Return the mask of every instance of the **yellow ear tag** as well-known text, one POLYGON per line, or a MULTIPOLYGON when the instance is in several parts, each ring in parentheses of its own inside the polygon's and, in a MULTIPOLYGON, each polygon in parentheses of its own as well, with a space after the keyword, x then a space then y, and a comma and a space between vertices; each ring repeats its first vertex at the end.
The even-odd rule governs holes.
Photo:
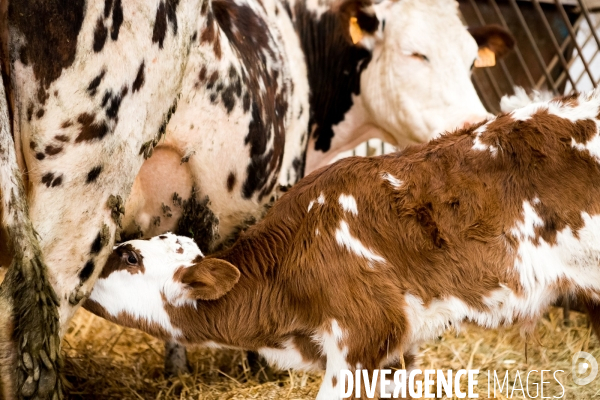
POLYGON ((476 68, 493 67, 496 63, 495 54, 492 50, 487 47, 483 47, 478 49, 478 57, 475 61, 474 65, 476 68))
POLYGON ((349 30, 352 41, 355 44, 359 42, 363 37, 363 33, 359 25, 356 17, 351 17, 350 19, 349 30))

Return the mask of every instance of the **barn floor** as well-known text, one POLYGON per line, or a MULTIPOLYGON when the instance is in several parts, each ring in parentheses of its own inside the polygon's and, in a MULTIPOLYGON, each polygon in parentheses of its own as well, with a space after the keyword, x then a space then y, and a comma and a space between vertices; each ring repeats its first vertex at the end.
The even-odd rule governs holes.
MULTIPOLYGON (((65 372, 71 398, 78 399, 282 399, 298 400, 314 399, 321 381, 320 375, 289 371, 279 373, 275 382, 261 383, 251 375, 242 352, 193 349, 188 352, 193 374, 167 379, 163 375, 163 343, 138 331, 117 326, 80 309, 71 323, 63 343, 63 350, 66 355, 65 372)), ((536 384, 540 382, 539 370, 564 370, 556 375, 567 391, 563 399, 590 399, 600 397, 600 375, 587 386, 575 386, 571 377, 571 358, 576 351, 584 350, 592 353, 600 361, 600 344, 589 328, 586 316, 573 312, 569 326, 564 326, 561 310, 554 309, 537 325, 538 343, 530 342, 525 360, 525 345, 516 328, 495 330, 485 330, 469 324, 464 325, 460 333, 449 332, 438 340, 421 348, 421 369, 479 369, 477 391, 480 399, 493 398, 493 385, 488 397, 488 371, 496 370, 501 381, 508 370, 510 388, 507 397, 506 386, 502 394, 498 391, 495 397, 500 399, 513 398, 536 398, 536 384), (527 388, 527 373, 532 370, 529 381, 529 394, 522 392, 516 375, 519 370, 523 388, 527 388)), ((553 382, 544 386, 544 397, 562 396, 562 389, 547 372, 543 380, 553 382)))

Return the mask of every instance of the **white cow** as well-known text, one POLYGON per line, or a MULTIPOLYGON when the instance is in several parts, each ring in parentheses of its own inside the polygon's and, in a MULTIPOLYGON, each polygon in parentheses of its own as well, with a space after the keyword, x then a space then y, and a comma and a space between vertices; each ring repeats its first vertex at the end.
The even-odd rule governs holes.
POLYGON ((368 9, 373 14, 366 14, 364 10, 351 3, 341 10, 353 15, 368 28, 356 39, 360 48, 339 45, 343 41, 327 32, 336 19, 326 7, 299 0, 292 3, 291 10, 307 59, 311 92, 311 123, 305 170, 307 174, 331 161, 340 152, 351 149, 368 139, 377 138, 399 147, 427 141, 446 131, 489 117, 478 96, 470 79, 478 54, 478 48, 490 50, 498 59, 513 47, 514 41, 508 32, 496 25, 484 26, 466 30, 459 17, 458 2, 451 0, 424 0, 382 1, 368 9), (376 17, 369 22, 367 15, 376 17))

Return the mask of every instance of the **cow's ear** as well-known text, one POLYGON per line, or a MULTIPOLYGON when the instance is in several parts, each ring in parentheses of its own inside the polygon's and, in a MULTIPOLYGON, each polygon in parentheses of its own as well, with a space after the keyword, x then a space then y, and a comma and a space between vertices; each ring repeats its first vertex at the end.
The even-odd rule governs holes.
POLYGON ((501 58, 513 49, 515 42, 514 38, 511 33, 499 25, 492 24, 478 27, 471 27, 467 29, 476 41, 479 48, 479 57, 475 64, 476 67, 494 66, 496 60, 501 58))
POLYGON ((342 0, 334 6, 341 20, 342 33, 348 42, 357 45, 361 42, 364 37, 372 35, 377 31, 380 22, 376 16, 370 0, 342 0))
POLYGON ((201 300, 214 300, 221 297, 231 290, 238 281, 240 276, 239 270, 227 261, 215 258, 206 258, 190 267, 186 268, 181 277, 181 282, 187 286, 188 292, 187 294, 189 298, 201 300))

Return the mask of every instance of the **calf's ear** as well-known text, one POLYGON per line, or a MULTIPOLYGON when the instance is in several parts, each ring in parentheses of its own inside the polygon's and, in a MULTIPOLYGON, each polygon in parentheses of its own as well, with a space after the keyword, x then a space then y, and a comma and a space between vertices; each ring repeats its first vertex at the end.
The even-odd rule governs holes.
POLYGON ((240 276, 239 270, 234 266, 228 262, 217 258, 206 258, 198 263, 186 269, 181 278, 181 282, 188 286, 188 296, 193 299, 204 300, 214 300, 221 297, 231 290, 238 281, 240 276))
POLYGON ((475 65, 477 67, 483 67, 492 66, 495 64, 495 60, 501 58, 513 49, 515 42, 514 38, 509 31, 498 25, 493 24, 476 27, 470 27, 468 30, 478 44, 479 50, 479 57, 475 65))

